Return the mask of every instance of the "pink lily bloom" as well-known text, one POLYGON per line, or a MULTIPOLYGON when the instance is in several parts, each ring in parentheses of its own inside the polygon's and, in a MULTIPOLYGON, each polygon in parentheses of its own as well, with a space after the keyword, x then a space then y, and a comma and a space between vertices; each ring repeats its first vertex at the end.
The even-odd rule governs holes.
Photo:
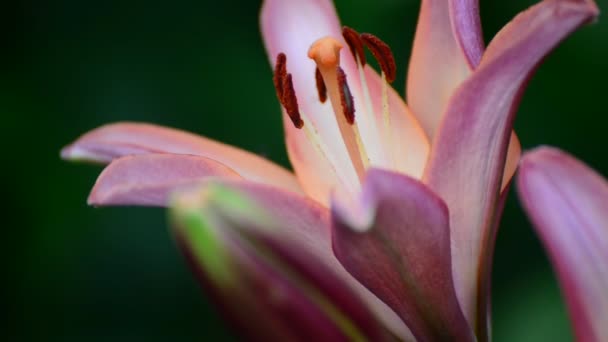
POLYGON ((580 341, 608 341, 608 181, 580 161, 560 150, 549 147, 541 147, 525 154, 522 159, 517 181, 519 195, 528 214, 546 248, 557 273, 568 306, 576 337, 580 341))
POLYGON ((599 14, 593 0, 544 0, 514 18, 484 47, 476 0, 423 0, 409 68, 407 85, 409 108, 390 84, 395 78, 396 64, 389 47, 376 36, 341 27, 331 0, 265 0, 261 12, 261 27, 266 49, 274 69, 274 85, 283 110, 285 137, 293 173, 251 153, 178 130, 142 123, 116 123, 88 132, 61 152, 65 159, 109 163, 96 182, 88 200, 91 205, 134 205, 171 206, 176 236, 205 285, 241 330, 258 338, 303 338, 309 336, 375 339, 388 336, 408 340, 489 340, 489 278, 495 235, 508 185, 520 159, 520 144, 511 129, 519 99, 536 66, 564 38, 599 14), (379 74, 366 63, 365 49, 369 49, 380 66, 379 74), (257 209, 232 208, 224 196, 257 209))

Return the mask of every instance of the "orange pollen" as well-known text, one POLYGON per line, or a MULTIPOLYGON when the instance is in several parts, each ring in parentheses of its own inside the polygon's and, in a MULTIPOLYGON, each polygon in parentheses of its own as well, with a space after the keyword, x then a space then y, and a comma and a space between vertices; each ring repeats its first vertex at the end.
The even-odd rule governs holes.
POLYGON ((316 67, 315 74, 316 86, 317 88, 319 99, 321 103, 325 103, 327 99, 327 88, 325 84, 321 73, 319 69, 317 68, 316 67))
POLYGON ((366 58, 364 50, 363 43, 358 32, 351 28, 344 25, 342 32, 344 38, 349 47, 355 61, 358 57, 362 66, 366 66, 366 58))
POLYGON ((362 33, 360 37, 362 41, 379 63, 382 70, 386 76, 387 81, 391 83, 395 80, 396 74, 396 65, 393 54, 389 46, 384 42, 377 37, 371 34, 367 33, 362 33))
POLYGON ((341 43, 334 38, 330 37, 325 37, 320 39, 313 43, 308 52, 308 57, 312 59, 316 62, 319 67, 334 67, 340 64, 340 51, 343 47, 341 43))
POLYGON ((343 113, 345 117, 347 122, 352 125, 355 121, 355 110, 353 97, 351 93, 346 79, 346 75, 342 69, 338 65, 337 70, 337 74, 339 91, 341 104, 343 109, 343 113))

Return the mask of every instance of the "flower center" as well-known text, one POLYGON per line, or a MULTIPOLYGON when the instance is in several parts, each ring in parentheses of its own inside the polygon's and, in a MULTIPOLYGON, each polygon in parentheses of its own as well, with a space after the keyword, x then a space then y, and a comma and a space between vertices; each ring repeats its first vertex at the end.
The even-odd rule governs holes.
MULTIPOLYGON (((343 44, 335 38, 331 37, 320 38, 312 44, 308 52, 308 57, 316 63, 315 80, 319 101, 324 104, 329 99, 344 144, 360 182, 364 176, 366 169, 371 165, 388 169, 395 169, 395 161, 390 152, 391 133, 388 94, 388 82, 393 82, 396 74, 395 61, 388 45, 375 36, 368 33, 360 34, 348 27, 343 27, 343 37, 351 52, 356 64, 357 73, 351 77, 350 86, 347 75, 341 66, 340 54, 343 44), (364 47, 367 47, 380 66, 382 79, 379 100, 371 97, 366 78, 366 61, 364 47), (355 98, 351 89, 351 85, 355 87, 355 98)), ((296 128, 302 129, 324 157, 332 164, 331 152, 327 149, 312 122, 300 113, 291 75, 287 71, 285 54, 281 53, 277 57, 274 78, 274 83, 279 100, 296 128)), ((336 173, 340 174, 338 165, 333 165, 336 173)))

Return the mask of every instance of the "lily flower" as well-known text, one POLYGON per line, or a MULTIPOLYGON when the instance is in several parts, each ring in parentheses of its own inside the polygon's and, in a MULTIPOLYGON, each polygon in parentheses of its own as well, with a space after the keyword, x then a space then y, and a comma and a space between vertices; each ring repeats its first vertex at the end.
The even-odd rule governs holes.
MULTIPOLYGON (((409 67, 407 84, 409 107, 392 87, 397 65, 389 46, 376 36, 341 26, 331 0, 264 0, 261 12, 261 29, 269 59, 274 68, 274 86, 282 108, 287 149, 294 173, 251 153, 189 133, 149 124, 120 123, 104 126, 87 133, 61 152, 65 159, 110 163, 99 177, 87 201, 92 205, 135 205, 172 206, 176 236, 209 290, 216 294, 226 312, 245 331, 265 336, 257 330, 290 331, 292 320, 275 320, 288 305, 303 309, 290 312, 300 318, 313 306, 325 312, 326 324, 344 333, 360 322, 324 291, 318 277, 308 276, 311 266, 301 266, 300 259, 327 269, 336 286, 350 290, 378 320, 380 326, 403 340, 488 340, 489 273, 496 231, 506 191, 519 159, 520 145, 511 129, 519 99, 536 66, 560 41, 599 13, 593 0, 545 0, 516 16, 484 48, 477 0, 423 0, 409 67), (216 204, 217 192, 205 188, 221 184, 242 201, 255 204, 257 210, 233 213, 226 201, 216 204), (275 299, 284 305, 262 298, 241 298, 272 295, 273 284, 301 284, 275 299), (307 258, 287 256, 268 240, 284 242, 295 255, 314 255, 307 258), (236 281, 224 282, 218 268, 242 273, 236 281), (380 65, 378 73, 367 64, 366 48, 380 65), (203 251, 206 245, 219 252, 219 256, 203 251), (230 266, 216 268, 218 258, 230 266), (260 233, 260 226, 274 227, 260 233), (256 314, 245 316, 239 310, 256 314)), ((361 332, 347 336, 372 336, 361 332)))
POLYGON ((580 341, 608 341, 608 327, 607 323, 608 311, 608 181, 585 164, 564 152, 552 147, 541 147, 525 154, 522 159, 517 181, 520 198, 541 240, 545 246, 560 281, 562 290, 568 306, 576 337, 580 341))

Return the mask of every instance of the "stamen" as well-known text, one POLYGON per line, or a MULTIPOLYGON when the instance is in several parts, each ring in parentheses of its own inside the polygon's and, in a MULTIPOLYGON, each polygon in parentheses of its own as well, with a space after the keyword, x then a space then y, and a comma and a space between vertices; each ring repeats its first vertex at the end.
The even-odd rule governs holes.
MULTIPOLYGON (((360 110, 358 116, 358 125, 364 125, 367 133, 367 142, 371 145, 372 149, 368 150, 370 159, 370 163, 374 163, 374 165, 387 165, 388 163, 385 153, 381 147, 379 141, 383 139, 381 133, 376 124, 376 116, 374 111, 374 107, 367 84, 366 73, 366 57, 364 48, 364 44, 359 33, 353 29, 345 26, 342 31, 342 35, 347 43, 354 58, 357 66, 361 88, 362 101, 364 105, 360 110)), ((366 143, 366 148, 369 146, 366 143)))
POLYGON ((346 119, 349 124, 353 125, 355 121, 355 115, 354 100, 346 79, 346 75, 341 67, 337 67, 337 77, 341 103, 344 115, 346 119))
POLYGON ((340 60, 340 51, 343 45, 338 41, 331 37, 326 37, 318 40, 312 45, 308 52, 308 56, 315 61, 327 88, 337 123, 354 168, 360 180, 364 177, 366 167, 369 165, 369 159, 362 144, 361 137, 354 119, 354 102, 346 81, 346 76, 339 66, 340 60))
POLYGON ((278 53, 277 60, 275 66, 275 72, 273 76, 273 81, 279 101, 287 113, 295 127, 299 129, 303 127, 304 123, 300 114, 297 99, 293 85, 292 75, 287 73, 286 62, 286 55, 283 53, 278 53))
POLYGON ((279 53, 277 57, 273 78, 273 80, 278 99, 282 104, 283 94, 283 85, 285 77, 287 73, 286 68, 286 55, 283 53, 279 53))
POLYGON ((325 103, 327 99, 327 88, 325 84, 321 73, 319 69, 320 68, 316 68, 315 73, 316 84, 320 102, 325 103))
POLYGON ((304 123, 302 120, 299 110, 298 104, 293 85, 292 75, 287 73, 283 81, 283 85, 282 89, 283 95, 283 105, 288 115, 292 121, 295 127, 299 129, 303 127, 304 123))
MULTIPOLYGON (((393 54, 389 46, 377 37, 368 33, 363 33, 360 36, 365 45, 376 59, 378 62, 382 71, 381 76, 382 80, 381 84, 381 95, 383 126, 383 137, 385 145, 389 147, 392 142, 392 133, 390 119, 389 99, 388 94, 389 88, 388 83, 392 83, 395 79, 396 75, 396 66, 393 54)), ((393 166, 395 162, 395 156, 391 155, 387 155, 388 159, 393 166)))
POLYGON ((362 41, 358 32, 351 28, 344 25, 342 32, 344 38, 349 47, 354 59, 359 62, 362 66, 366 66, 366 59, 362 41))
POLYGON ((377 60, 383 72, 386 76, 387 81, 391 83, 395 80, 396 76, 396 65, 393 54, 389 46, 384 42, 377 37, 368 33, 364 33, 359 36, 363 42, 377 60))

